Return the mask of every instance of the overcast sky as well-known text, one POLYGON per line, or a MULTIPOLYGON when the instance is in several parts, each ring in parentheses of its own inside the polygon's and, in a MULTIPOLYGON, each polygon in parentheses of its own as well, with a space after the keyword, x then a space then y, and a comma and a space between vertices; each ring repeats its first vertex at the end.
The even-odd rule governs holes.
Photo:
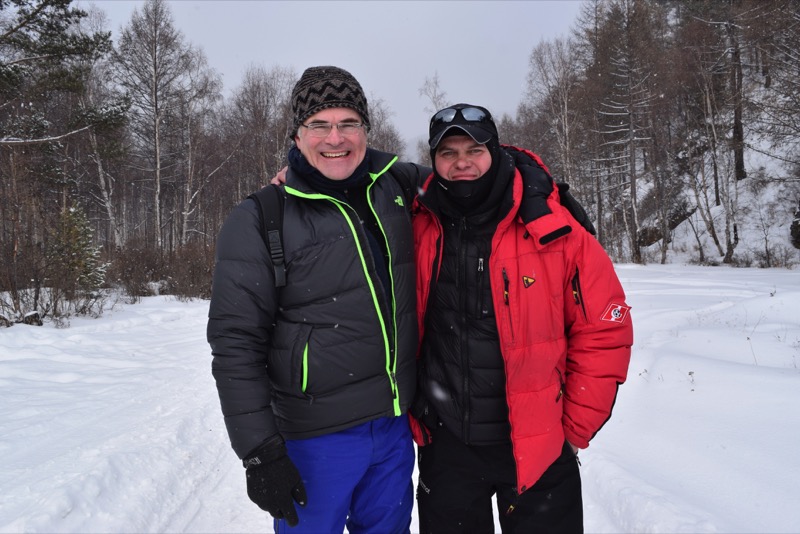
MULTIPOLYGON (((427 135, 430 102, 418 93, 425 80, 437 74, 450 103, 465 102, 483 105, 498 117, 505 113, 514 113, 524 93, 530 52, 541 41, 567 36, 579 10, 579 0, 478 1, 311 1, 168 0, 174 23, 189 43, 204 50, 210 66, 222 74, 226 94, 238 87, 247 68, 252 65, 291 67, 300 75, 306 67, 318 65, 335 65, 350 71, 360 82, 368 97, 384 99, 393 113, 392 120, 407 143, 407 152, 412 155, 418 137, 427 135)), ((92 2, 107 13, 115 40, 119 28, 128 23, 134 9, 143 5, 143 0, 83 0, 79 5, 86 7, 92 2)))

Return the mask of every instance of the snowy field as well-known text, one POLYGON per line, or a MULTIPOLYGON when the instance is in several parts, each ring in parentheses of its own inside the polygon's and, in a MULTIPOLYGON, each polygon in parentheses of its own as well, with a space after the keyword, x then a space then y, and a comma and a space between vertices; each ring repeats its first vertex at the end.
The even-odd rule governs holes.
MULTIPOLYGON (((708 267, 620 265, 618 271, 633 308, 635 344, 627 383, 621 387, 613 416, 587 450, 581 452, 587 532, 684 533, 738 532, 800 532, 800 457, 796 452, 800 431, 800 271, 708 267)), ((272 522, 246 497, 244 473, 227 440, 210 369, 210 352, 205 340, 207 301, 183 303, 164 297, 151 297, 136 305, 118 305, 98 320, 74 319, 66 329, 17 325, 0 333, 0 532, 76 532, 113 533, 168 532, 216 533, 272 532, 272 522)))

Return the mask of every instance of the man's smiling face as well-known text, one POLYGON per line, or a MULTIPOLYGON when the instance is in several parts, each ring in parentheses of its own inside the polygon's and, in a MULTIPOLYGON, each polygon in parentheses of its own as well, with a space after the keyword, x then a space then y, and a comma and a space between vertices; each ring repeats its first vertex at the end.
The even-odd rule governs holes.
MULTIPOLYGON (((314 137, 308 129, 301 126, 295 137, 295 141, 299 149, 308 162, 326 177, 332 180, 343 180, 351 176, 354 171, 365 157, 367 145, 367 138, 365 130, 361 128, 351 135, 342 135, 337 127, 333 127, 327 137, 314 137)), ((334 125, 344 122, 362 122, 360 115, 354 110, 347 108, 333 108, 322 110, 312 115, 303 124, 326 123, 334 125)))

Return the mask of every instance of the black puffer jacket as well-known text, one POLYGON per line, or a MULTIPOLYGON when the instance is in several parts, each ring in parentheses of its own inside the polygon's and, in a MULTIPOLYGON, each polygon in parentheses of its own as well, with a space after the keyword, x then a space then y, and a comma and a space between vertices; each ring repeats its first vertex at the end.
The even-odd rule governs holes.
POLYGON ((473 214, 465 216, 448 204, 446 194, 434 183, 418 201, 440 220, 443 238, 441 265, 438 275, 433 279, 428 303, 420 361, 422 365, 419 394, 426 398, 428 407, 449 430, 466 444, 485 445, 510 442, 505 367, 500 347, 489 272, 492 243, 499 219, 507 214, 511 206, 510 162, 498 174, 490 194, 473 214))
POLYGON ((311 437, 338 431, 379 417, 404 415, 414 393, 417 332, 415 309, 415 278, 412 234, 408 210, 416 187, 428 169, 397 161, 395 156, 370 150, 369 199, 387 243, 393 295, 387 294, 377 275, 364 229, 351 206, 314 191, 290 169, 287 176, 283 239, 287 271, 287 286, 276 290, 271 261, 260 234, 257 208, 253 200, 245 200, 231 212, 219 235, 207 334, 214 358, 212 366, 229 435, 235 451, 242 459, 277 433, 288 439, 311 437))

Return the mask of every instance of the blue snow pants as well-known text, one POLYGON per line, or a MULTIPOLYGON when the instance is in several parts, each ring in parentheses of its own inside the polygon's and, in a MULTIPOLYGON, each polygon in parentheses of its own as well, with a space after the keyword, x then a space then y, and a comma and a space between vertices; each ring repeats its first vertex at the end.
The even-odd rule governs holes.
POLYGON ((303 480, 307 494, 307 504, 304 508, 295 504, 300 522, 294 527, 288 527, 285 520, 275 520, 274 528, 277 534, 315 533, 343 533, 345 525, 350 534, 366 533, 409 534, 414 499, 412 478, 415 456, 408 418, 404 416, 381 418, 335 433, 313 438, 286 441, 288 455, 296 466, 303 480))

